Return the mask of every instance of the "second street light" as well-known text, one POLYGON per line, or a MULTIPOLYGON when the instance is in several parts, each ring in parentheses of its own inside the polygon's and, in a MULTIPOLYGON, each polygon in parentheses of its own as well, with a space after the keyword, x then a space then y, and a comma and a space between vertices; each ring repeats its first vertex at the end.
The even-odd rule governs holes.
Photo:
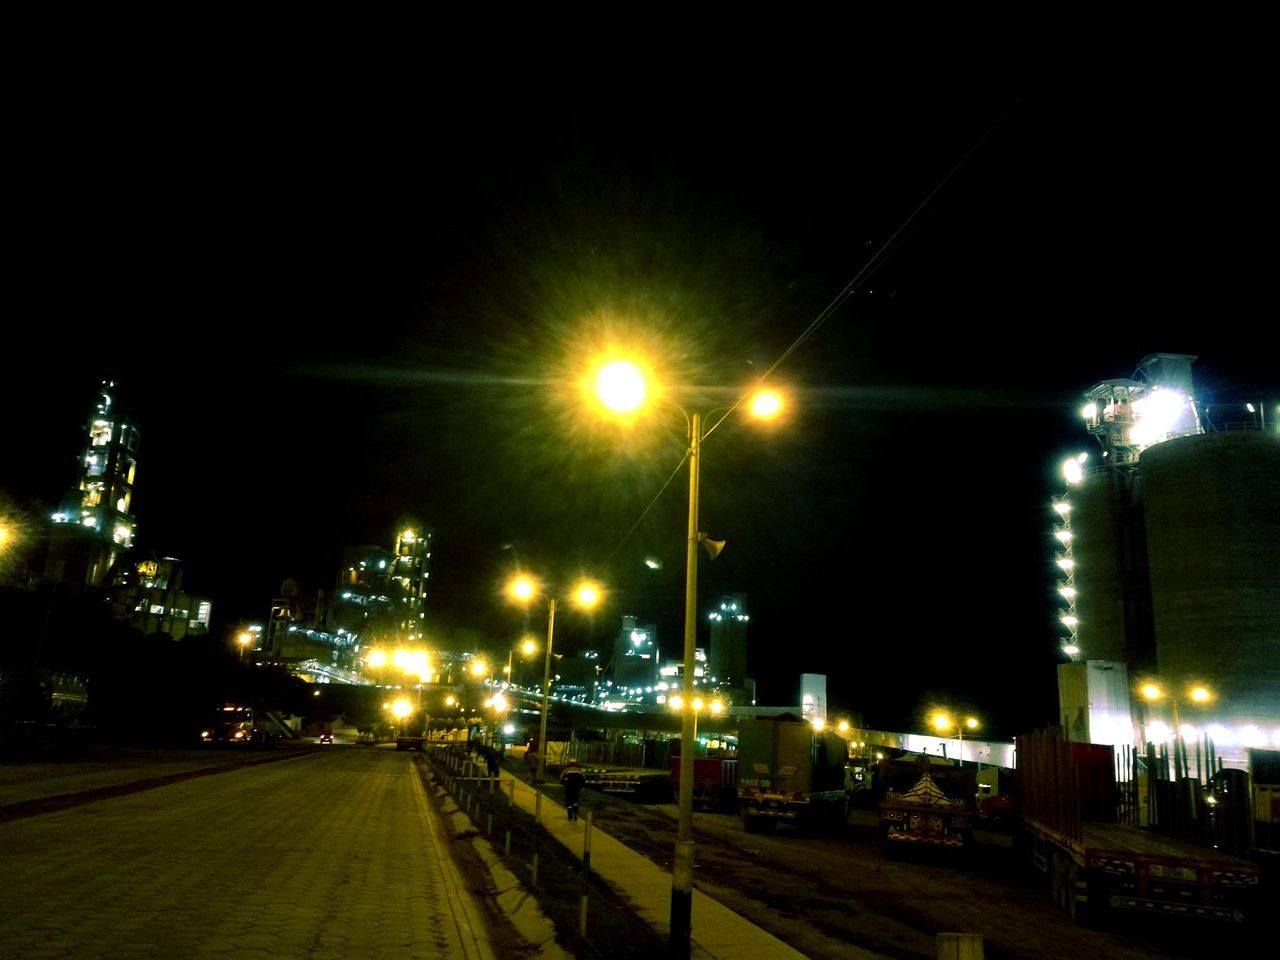
MULTIPOLYGON (((705 437, 746 399, 749 413, 760 419, 774 419, 783 407, 782 397, 773 390, 758 390, 728 408, 720 408, 721 416, 704 432, 703 415, 673 403, 685 417, 688 429, 689 498, 686 552, 686 572, 683 673, 683 699, 692 704, 695 695, 697 571, 697 548, 705 538, 699 531, 700 447, 705 437)), ((694 754, 696 745, 696 718, 693 710, 683 710, 682 723, 677 836, 673 861, 669 948, 672 956, 683 960, 691 954, 692 877, 694 862, 693 821, 694 754)), ((648 391, 640 368, 628 360, 614 360, 601 366, 593 379, 596 398, 615 415, 628 416, 639 410, 645 402, 648 391)))
POLYGON ((970 716, 963 718, 955 717, 949 712, 945 710, 936 710, 930 716, 930 722, 936 731, 945 736, 952 728, 958 733, 958 761, 963 765, 964 761, 963 746, 963 739, 965 730, 975 731, 980 727, 980 722, 977 718, 970 716))
MULTIPOLYGON (((570 599, 581 609, 591 609, 598 605, 601 599, 601 588, 591 581, 581 581, 569 595, 561 597, 542 593, 539 583, 529 576, 520 575, 512 579, 507 586, 507 592, 512 600, 526 605, 539 597, 548 603, 548 618, 544 660, 541 713, 537 765, 535 777, 535 824, 541 824, 541 809, 542 789, 545 773, 547 750, 548 701, 551 679, 555 616, 559 600, 570 599)), ((533 880, 536 885, 536 866, 533 880)))

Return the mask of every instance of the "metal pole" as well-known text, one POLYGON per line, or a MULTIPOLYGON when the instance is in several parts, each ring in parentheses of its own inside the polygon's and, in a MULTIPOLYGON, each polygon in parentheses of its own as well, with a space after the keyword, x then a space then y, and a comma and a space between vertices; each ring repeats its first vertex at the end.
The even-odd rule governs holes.
POLYGON ((696 730, 693 710, 696 626, 696 595, 701 417, 695 412, 690 420, 689 475, 689 499, 684 651, 684 691, 685 707, 682 726, 678 812, 678 829, 673 860, 669 947, 672 957, 687 960, 691 951, 692 874, 694 859, 694 846, 692 832, 692 807, 696 730))
POLYGON ((549 615, 545 656, 540 727, 538 760, 535 779, 535 829, 533 835, 533 851, 531 859, 532 885, 536 887, 538 882, 538 845, 539 841, 538 828, 541 824, 542 790, 546 766, 548 702, 554 623, 556 607, 556 598, 552 597, 549 602, 549 615))
POLYGON ((580 937, 586 937, 588 897, 588 884, 590 872, 590 855, 591 843, 592 811, 589 805, 586 814, 583 853, 582 877, 580 891, 579 930, 580 937))
MULTIPOLYGON (((540 795, 545 773, 547 746, 548 695, 549 694, 554 622, 557 602, 553 596, 549 603, 549 613, 546 648, 545 653, 541 720, 540 721, 539 749, 536 779, 540 795)), ((535 823, 540 824, 540 804, 538 804, 535 823)))
POLYGON ((514 817, 515 795, 515 778, 510 779, 510 796, 508 804, 508 815, 505 835, 504 852, 504 856, 509 857, 511 850, 511 842, 512 826, 514 817))

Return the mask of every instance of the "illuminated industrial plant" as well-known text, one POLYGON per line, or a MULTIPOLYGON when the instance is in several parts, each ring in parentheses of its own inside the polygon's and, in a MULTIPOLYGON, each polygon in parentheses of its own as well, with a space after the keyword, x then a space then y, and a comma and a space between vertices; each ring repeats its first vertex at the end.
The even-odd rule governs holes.
POLYGON ((1066 490, 1053 498, 1055 559, 1058 570, 1060 649, 1069 661, 1059 665, 1060 719, 1071 740, 1138 745, 1188 733, 1209 738, 1229 764, 1245 764, 1245 746, 1280 745, 1280 652, 1274 648, 1280 627, 1280 487, 1280 449, 1276 429, 1245 402, 1201 404, 1190 373, 1195 356, 1153 353, 1141 361, 1132 379, 1103 380, 1085 392, 1082 425, 1097 443, 1096 460, 1078 453, 1062 464, 1066 490), (1164 677, 1179 685, 1204 679, 1216 693, 1195 724, 1181 724, 1129 682, 1129 675, 1164 677))

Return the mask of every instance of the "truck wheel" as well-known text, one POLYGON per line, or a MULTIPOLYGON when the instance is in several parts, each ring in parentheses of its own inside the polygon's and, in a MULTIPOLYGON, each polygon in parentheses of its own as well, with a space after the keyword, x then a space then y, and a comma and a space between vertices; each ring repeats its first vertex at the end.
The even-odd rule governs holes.
POLYGON ((1062 913, 1067 913, 1066 890, 1066 878, 1065 859, 1059 852, 1054 852, 1051 859, 1049 871, 1051 900, 1062 913))
POLYGON ((1064 886, 1065 902, 1064 907, 1066 915, 1076 924, 1084 924, 1086 910, 1081 909, 1077 896, 1077 886, 1079 879, 1079 868, 1073 860, 1066 860, 1064 868, 1064 886))

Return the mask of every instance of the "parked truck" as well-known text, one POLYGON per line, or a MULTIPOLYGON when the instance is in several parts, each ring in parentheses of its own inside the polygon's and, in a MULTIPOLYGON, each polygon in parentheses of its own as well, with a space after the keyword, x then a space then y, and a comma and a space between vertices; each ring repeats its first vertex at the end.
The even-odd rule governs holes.
MULTIPOLYGON (((695 757, 693 764, 693 805, 695 809, 732 810, 737 797, 737 760, 733 758, 709 757, 695 757)), ((681 757, 676 749, 670 759, 670 772, 669 779, 672 795, 679 796, 681 757)))
POLYGON ((1116 770, 1112 746, 1065 741, 1056 727, 1022 737, 1016 740, 1015 811, 1019 819, 1016 843, 1034 868, 1047 876, 1053 900, 1063 912, 1078 923, 1100 923, 1111 909, 1173 914, 1228 921, 1243 921, 1259 894, 1262 874, 1257 864, 1138 826, 1118 822, 1116 770))
POLYGON ((844 778, 847 749, 846 741, 834 733, 817 729, 794 714, 782 714, 771 718, 743 718, 739 724, 737 770, 739 776, 737 794, 740 815, 744 828, 749 831, 782 823, 813 827, 831 827, 843 825, 847 820, 848 809, 844 778))
POLYGON ((876 765, 875 784, 883 854, 888 856, 900 849, 920 847, 969 851, 973 843, 973 829, 977 816, 976 804, 977 784, 974 769, 922 754, 882 760, 876 765))

